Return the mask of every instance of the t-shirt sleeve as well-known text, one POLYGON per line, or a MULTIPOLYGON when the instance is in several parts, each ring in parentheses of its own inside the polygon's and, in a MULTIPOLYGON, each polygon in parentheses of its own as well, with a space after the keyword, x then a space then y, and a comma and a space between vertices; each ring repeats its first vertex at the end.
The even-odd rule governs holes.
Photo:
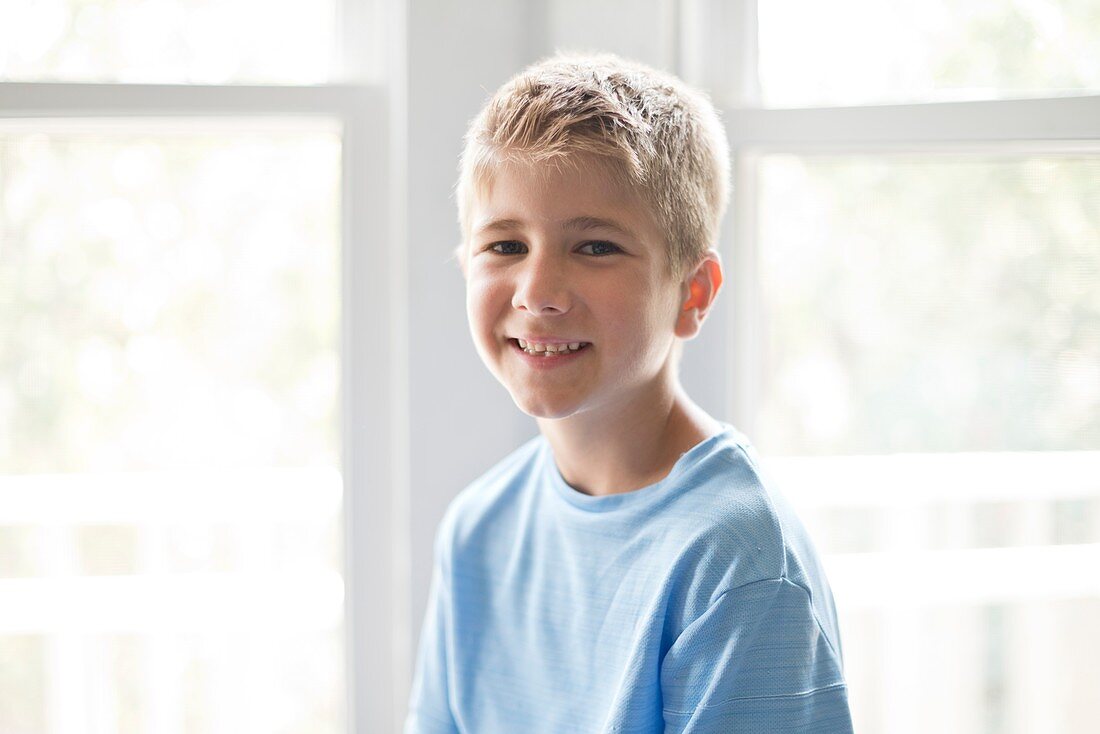
POLYGON ((840 656, 821 629, 807 590, 786 578, 759 581, 724 592, 678 636, 663 658, 661 669, 662 703, 666 734, 777 733, 851 734, 852 726, 840 656))
POLYGON ((450 613, 449 608, 449 592, 441 566, 438 541, 427 606, 421 633, 415 673, 411 689, 409 707, 404 730, 405 734, 459 734, 449 704, 449 648, 448 633, 450 613))

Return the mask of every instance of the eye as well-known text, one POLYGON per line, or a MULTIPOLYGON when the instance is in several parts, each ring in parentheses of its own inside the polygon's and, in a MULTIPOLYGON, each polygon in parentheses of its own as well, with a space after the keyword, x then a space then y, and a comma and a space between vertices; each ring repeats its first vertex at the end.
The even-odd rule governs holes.
POLYGON ((488 249, 498 254, 504 255, 521 254, 520 248, 526 247, 524 244, 516 241, 503 241, 489 245, 488 249))
POLYGON ((603 241, 591 241, 583 244, 580 249, 589 248, 593 248, 589 254, 596 256, 604 256, 621 252, 621 248, 611 242, 603 241))

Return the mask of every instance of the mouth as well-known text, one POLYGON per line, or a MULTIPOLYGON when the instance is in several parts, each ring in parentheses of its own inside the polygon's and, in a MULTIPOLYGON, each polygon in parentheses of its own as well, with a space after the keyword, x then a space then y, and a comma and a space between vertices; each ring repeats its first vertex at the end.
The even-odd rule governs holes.
POLYGON ((587 342, 580 341, 564 343, 538 343, 516 338, 507 339, 514 348, 530 356, 543 359, 552 359, 567 356, 587 349, 591 344, 587 342))

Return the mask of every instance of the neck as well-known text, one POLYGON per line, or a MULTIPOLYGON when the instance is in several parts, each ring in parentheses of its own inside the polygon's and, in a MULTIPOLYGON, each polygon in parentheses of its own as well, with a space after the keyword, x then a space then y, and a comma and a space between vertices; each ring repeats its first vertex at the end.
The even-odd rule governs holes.
POLYGON ((666 477, 680 457, 694 446, 721 430, 719 423, 693 402, 675 379, 667 379, 649 392, 618 404, 604 406, 561 419, 538 419, 539 428, 552 447, 557 466, 566 482, 575 489, 588 495, 599 496, 632 491, 651 485, 666 477))

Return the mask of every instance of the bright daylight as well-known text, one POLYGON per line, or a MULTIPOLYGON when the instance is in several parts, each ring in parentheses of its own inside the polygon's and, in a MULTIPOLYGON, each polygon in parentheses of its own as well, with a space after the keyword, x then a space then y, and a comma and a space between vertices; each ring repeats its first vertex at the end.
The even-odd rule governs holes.
POLYGON ((1100 681, 1100 7, 1094 0, 877 0, 511 0, 5 0, 0 3, 0 734, 675 733, 1092 734, 1100 681))

